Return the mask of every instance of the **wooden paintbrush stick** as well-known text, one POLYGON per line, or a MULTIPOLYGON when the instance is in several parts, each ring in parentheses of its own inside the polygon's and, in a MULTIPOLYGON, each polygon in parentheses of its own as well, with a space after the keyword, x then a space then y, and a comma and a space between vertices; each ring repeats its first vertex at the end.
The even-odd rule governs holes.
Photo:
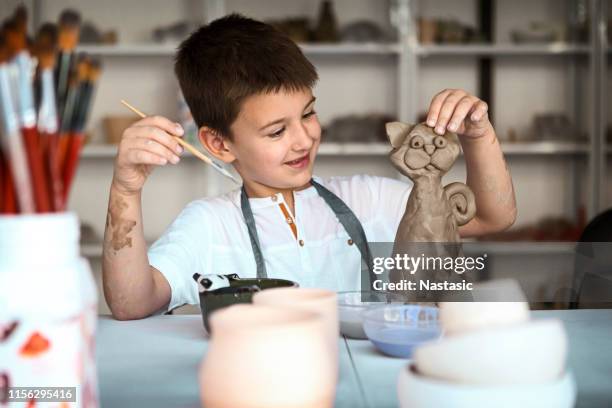
MULTIPOLYGON (((177 141, 181 145, 187 150, 194 154, 198 158, 203 161, 207 164, 210 165, 221 174, 235 182, 236 184, 240 184, 229 172, 219 165, 213 161, 190 144, 179 137, 173 136, 177 141)), ((145 118, 147 115, 142 112, 128 103, 124 100, 120 100, 122 104, 142 118, 145 118)))

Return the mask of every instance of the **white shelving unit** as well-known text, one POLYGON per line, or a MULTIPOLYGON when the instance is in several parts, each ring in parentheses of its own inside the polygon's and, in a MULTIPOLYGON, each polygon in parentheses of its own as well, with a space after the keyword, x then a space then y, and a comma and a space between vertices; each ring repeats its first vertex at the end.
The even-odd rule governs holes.
POLYGON ((531 45, 500 44, 488 45, 490 44, 475 45, 420 45, 416 47, 415 53, 421 57, 438 56, 489 56, 493 57, 516 56, 561 56, 588 55, 589 51, 589 46, 576 45, 565 43, 551 43, 553 44, 531 45))
MULTIPOLYGON (((545 141, 540 142, 532 142, 502 143, 502 149, 505 155, 533 156, 548 155, 584 155, 588 153, 588 144, 582 143, 545 141)), ((386 143, 321 143, 319 150, 318 156, 382 156, 387 155, 390 151, 390 146, 386 143)), ((88 144, 83 150, 81 157, 83 159, 103 159, 114 158, 116 154, 116 146, 104 144, 88 144)), ((191 153, 185 152, 183 157, 190 158, 195 158, 191 153)), ((608 148, 608 152, 612 152, 612 148, 608 148)))
MULTIPOLYGON (((305 54, 310 56, 325 55, 335 56, 368 55, 398 55, 401 51, 401 45, 393 43, 358 43, 328 44, 323 43, 319 44, 300 44, 300 47, 305 54)), ((109 57, 145 57, 149 56, 154 57, 165 56, 169 57, 175 55, 178 44, 127 44, 123 45, 82 45, 77 48, 77 52, 85 52, 94 56, 109 57)))
MULTIPOLYGON (((393 112, 399 120, 411 122, 416 121, 418 110, 426 108, 419 101, 418 89, 420 84, 429 75, 420 68, 424 63, 444 65, 450 61, 449 57, 457 57, 463 61, 483 57, 490 57, 501 64, 520 58, 536 57, 544 61, 550 60, 560 64, 572 64, 575 59, 585 60, 592 57, 594 50, 593 44, 581 45, 562 43, 539 45, 517 45, 508 43, 457 45, 419 45, 416 36, 416 20, 418 16, 418 0, 389 0, 385 2, 374 1, 377 7, 388 7, 389 20, 397 32, 397 42, 381 44, 299 44, 305 54, 337 70, 345 69, 348 74, 362 62, 392 66, 395 72, 389 80, 396 82, 392 87, 393 112)), ((156 44, 139 42, 141 38, 115 46, 83 45, 78 47, 78 51, 83 51, 103 58, 105 66, 127 68, 133 76, 132 66, 143 66, 137 70, 144 72, 151 66, 163 66, 171 70, 170 62, 175 53, 177 44, 156 44)), ((585 159, 590 160, 594 153, 592 142, 579 142, 554 141, 502 143, 502 148, 512 168, 514 159, 518 163, 554 160, 559 157, 570 160, 573 166, 582 167, 585 159)), ((356 157, 366 161, 368 157, 377 158, 379 164, 390 149, 386 143, 359 144, 322 143, 319 156, 331 158, 326 161, 331 162, 338 157, 356 157)), ((116 155, 115 146, 91 144, 85 147, 82 158, 82 165, 97 169, 111 166, 111 159, 116 155)), ((207 22, 222 16, 229 10, 229 3, 255 8, 250 2, 226 0, 202 0, 191 4, 200 4, 207 22)), ((115 109, 116 97, 110 104, 107 99, 108 111, 126 113, 119 107, 115 109)), ((138 86, 144 88, 152 86, 152 82, 142 81, 138 86)), ((581 180, 577 177, 567 183, 580 186, 581 180)), ((338 15, 345 12, 348 3, 343 2, 345 9, 335 8, 338 15)), ((172 74, 168 69, 168 76, 163 80, 170 81, 172 74)), ((561 85, 573 87, 570 77, 568 83, 561 85)), ((95 20, 97 15, 88 15, 87 18, 95 20)), ((102 8, 95 8, 99 14, 103 14, 102 8)), ((89 253, 95 253, 98 249, 93 247, 89 253)), ((43 15, 42 20, 48 19, 50 15, 43 15)), ((153 112, 144 105, 143 110, 153 112)), ((47 8, 52 7, 35 1, 47 8)), ((455 0, 448 0, 450 5, 455 0)), ((522 180, 515 180, 518 185, 522 180)), ((65 0, 66 6, 71 2, 65 0)), ((160 77, 149 77, 154 80, 160 77)), ((347 11, 355 15, 351 9, 347 11)), ((191 155, 186 154, 191 161, 191 155)))

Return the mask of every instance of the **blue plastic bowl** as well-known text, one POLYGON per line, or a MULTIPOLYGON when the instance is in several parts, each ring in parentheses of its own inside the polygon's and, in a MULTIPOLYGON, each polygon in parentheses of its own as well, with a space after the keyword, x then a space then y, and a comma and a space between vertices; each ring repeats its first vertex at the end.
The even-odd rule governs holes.
POLYGON ((414 347, 425 342, 438 339, 441 333, 438 317, 438 307, 415 304, 409 305, 393 305, 374 307, 363 313, 363 327, 368 338, 380 352, 390 356, 404 358, 411 358, 414 347))

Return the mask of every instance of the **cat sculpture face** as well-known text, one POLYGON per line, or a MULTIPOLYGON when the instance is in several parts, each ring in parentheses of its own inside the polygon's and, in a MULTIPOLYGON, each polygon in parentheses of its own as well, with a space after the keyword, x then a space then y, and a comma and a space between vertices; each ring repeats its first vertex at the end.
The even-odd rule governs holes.
POLYGON ((400 122, 391 122, 386 124, 386 132, 393 149, 390 154, 391 163, 402 173, 413 180, 425 176, 436 176, 441 178, 453 165, 461 150, 457 135, 451 132, 447 132, 442 136, 435 133, 432 128, 423 123, 413 125, 400 122))

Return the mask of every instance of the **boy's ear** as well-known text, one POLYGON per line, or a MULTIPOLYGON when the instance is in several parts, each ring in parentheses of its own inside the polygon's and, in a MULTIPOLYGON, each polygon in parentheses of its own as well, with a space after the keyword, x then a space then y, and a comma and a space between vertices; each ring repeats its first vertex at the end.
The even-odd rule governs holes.
POLYGON ((227 147, 227 139, 222 136, 216 131, 203 125, 198 132, 198 136, 201 143, 208 152, 217 159, 229 164, 234 161, 235 157, 227 147))
POLYGON ((401 146, 405 138, 416 125, 395 121, 397 122, 390 122, 386 123, 386 130, 387 136, 392 147, 397 148, 401 146))

